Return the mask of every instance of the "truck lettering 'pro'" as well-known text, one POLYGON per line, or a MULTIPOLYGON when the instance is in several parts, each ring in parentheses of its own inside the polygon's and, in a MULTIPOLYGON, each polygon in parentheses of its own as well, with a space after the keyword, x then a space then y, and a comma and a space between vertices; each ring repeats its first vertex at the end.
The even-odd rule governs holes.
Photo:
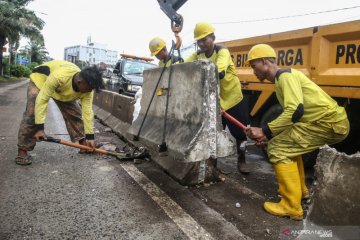
POLYGON ((336 58, 336 64, 338 64, 340 63, 340 59, 345 58, 345 64, 353 64, 360 63, 360 45, 352 44, 348 44, 346 45, 337 45, 336 58))

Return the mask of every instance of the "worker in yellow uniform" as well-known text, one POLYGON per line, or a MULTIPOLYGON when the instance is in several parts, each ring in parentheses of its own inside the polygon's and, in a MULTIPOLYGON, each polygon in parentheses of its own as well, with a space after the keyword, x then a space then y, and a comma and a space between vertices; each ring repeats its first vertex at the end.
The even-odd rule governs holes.
POLYGON ((166 46, 166 43, 162 38, 156 37, 149 42, 149 49, 151 53, 151 56, 155 56, 159 61, 158 67, 163 67, 165 64, 167 68, 169 66, 172 64, 175 64, 184 61, 180 57, 175 55, 171 56, 170 56, 166 46))
MULTIPOLYGON (((191 54, 185 61, 186 62, 202 59, 206 59, 216 64, 218 70, 220 85, 220 105, 222 109, 241 122, 246 125, 248 125, 249 121, 247 105, 243 96, 240 82, 237 76, 235 67, 228 49, 215 44, 215 29, 210 23, 202 22, 195 25, 194 36, 200 50, 191 54)), ((236 140, 238 159, 238 164, 237 164, 239 172, 246 174, 250 172, 245 160, 245 151, 240 148, 242 142, 246 140, 246 135, 239 127, 230 121, 223 117, 222 116, 222 121, 224 129, 228 126, 230 132, 236 140)))
POLYGON ((265 44, 259 44, 252 47, 248 54, 248 62, 251 66, 257 78, 261 81, 268 80, 275 83, 275 91, 278 100, 283 109, 283 113, 274 120, 266 124, 260 128, 254 127, 248 127, 245 132, 249 137, 257 141, 258 145, 267 145, 267 150, 270 161, 274 166, 280 194, 282 198, 279 203, 265 202, 264 207, 266 211, 273 215, 288 216, 296 220, 301 220, 303 216, 303 211, 301 205, 301 199, 309 197, 309 191, 305 184, 304 169, 301 155, 310 152, 326 144, 335 144, 345 139, 349 132, 349 123, 345 109, 339 106, 336 101, 323 91, 321 88, 299 71, 294 69, 279 69, 276 63, 276 54, 273 48, 265 44))
POLYGON ((49 99, 52 98, 59 108, 62 114, 71 139, 73 142, 77 141, 81 144, 95 148, 93 125, 94 114, 92 110, 93 94, 93 88, 97 91, 104 86, 103 85, 101 73, 97 67, 88 67, 81 70, 74 64, 66 61, 55 60, 43 64, 33 69, 31 74, 27 92, 27 104, 19 130, 18 139, 18 155, 14 162, 19 165, 28 165, 32 163, 31 156, 27 154, 34 149, 37 140, 46 139, 44 127, 49 99), (77 100, 81 101, 81 110, 77 100))

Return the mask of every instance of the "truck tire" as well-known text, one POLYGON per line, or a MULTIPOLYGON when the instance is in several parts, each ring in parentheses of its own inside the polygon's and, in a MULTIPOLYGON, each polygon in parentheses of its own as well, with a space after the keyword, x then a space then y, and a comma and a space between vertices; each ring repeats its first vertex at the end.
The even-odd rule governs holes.
MULTIPOLYGON (((263 115, 260 122, 260 126, 261 126, 277 118, 283 111, 283 110, 280 104, 276 104, 272 106, 263 114, 263 115)), ((319 152, 319 149, 317 149, 313 151, 302 155, 305 169, 309 169, 311 168, 315 165, 317 156, 319 152)), ((267 159, 267 153, 264 147, 264 153, 267 159)))
POLYGON ((283 112, 283 110, 280 104, 276 104, 274 105, 273 105, 265 112, 261 118, 260 122, 260 126, 262 126, 275 119, 283 112))
POLYGON ((316 163, 317 156, 319 152, 319 149, 315 149, 317 150, 313 150, 313 151, 302 155, 304 166, 305 169, 309 169, 313 168, 313 167, 316 163))
MULTIPOLYGON (((281 108, 280 104, 276 104, 274 105, 273 105, 265 112, 261 118, 260 122, 260 126, 262 126, 275 119, 283 112, 282 106, 281 108)), ((266 160, 269 161, 268 155, 267 152, 267 148, 265 147, 266 148, 262 148, 263 153, 266 160)))

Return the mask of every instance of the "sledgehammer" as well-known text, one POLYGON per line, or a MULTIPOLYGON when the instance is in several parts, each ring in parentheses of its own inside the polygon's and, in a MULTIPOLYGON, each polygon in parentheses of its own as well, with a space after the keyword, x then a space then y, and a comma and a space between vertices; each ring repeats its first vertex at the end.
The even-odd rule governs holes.
POLYGON ((143 150, 136 154, 137 153, 132 154, 124 152, 120 152, 108 151, 102 149, 94 148, 80 144, 78 144, 67 141, 61 139, 57 139, 49 136, 47 136, 47 139, 42 139, 42 141, 44 141, 61 144, 64 145, 76 148, 83 150, 99 153, 101 154, 114 156, 120 160, 128 160, 136 158, 137 159, 146 157, 147 153, 145 147, 143 150))
POLYGON ((245 130, 246 126, 244 125, 239 121, 233 117, 229 114, 222 110, 221 111, 222 115, 227 119, 236 125, 243 130, 245 130))
MULTIPOLYGON (((240 129, 245 130, 246 128, 246 126, 236 119, 229 114, 222 110, 221 111, 222 115, 227 119, 239 127, 240 129)), ((258 145, 256 144, 258 144, 257 140, 256 143, 247 143, 246 146, 258 145)))

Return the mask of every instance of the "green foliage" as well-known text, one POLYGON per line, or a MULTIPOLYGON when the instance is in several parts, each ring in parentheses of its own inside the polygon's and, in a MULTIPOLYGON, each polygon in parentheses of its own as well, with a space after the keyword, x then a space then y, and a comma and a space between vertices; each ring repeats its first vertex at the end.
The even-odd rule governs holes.
POLYGON ((32 72, 32 70, 26 66, 24 66, 24 77, 27 77, 28 78, 32 72))
POLYGON ((5 76, 9 76, 10 74, 10 68, 9 61, 9 57, 4 57, 2 61, 3 71, 3 75, 5 76))
POLYGON ((7 82, 17 80, 19 79, 15 77, 6 76, 2 77, 0 75, 0 83, 3 82, 7 82))
POLYGON ((32 63, 25 65, 31 70, 32 70, 39 65, 41 65, 39 63, 35 62, 30 62, 32 63))
POLYGON ((22 77, 24 74, 24 70, 22 66, 20 65, 12 65, 10 68, 11 75, 13 75, 17 77, 22 77))
MULTIPOLYGON (((43 45, 44 41, 41 31, 45 23, 43 20, 36 16, 35 12, 31 10, 27 9, 27 4, 33 0, 12 0, 4 1, 0 0, 0 47, 4 46, 7 38, 10 47, 15 49, 15 51, 17 50, 21 37, 26 37, 43 45)), ((2 51, 0 51, 0 73, 2 66, 2 59, 3 55, 2 51)), ((13 57, 12 60, 16 60, 13 57)))
POLYGON ((43 44, 43 37, 40 31, 43 27, 45 23, 43 20, 36 16, 35 12, 26 8, 28 3, 33 0, 13 0, 11 1, 0 1, 0 33, 9 39, 11 44, 15 43, 16 41, 20 39, 20 36, 24 36, 39 42, 43 44))
POLYGON ((18 77, 29 77, 30 73, 31 75, 31 71, 28 67, 21 65, 11 65, 10 68, 11 75, 18 77))
POLYGON ((31 62, 36 62, 41 64, 47 61, 48 52, 47 52, 45 47, 44 44, 34 41, 29 41, 27 47, 26 45, 25 50, 29 53, 31 62))

